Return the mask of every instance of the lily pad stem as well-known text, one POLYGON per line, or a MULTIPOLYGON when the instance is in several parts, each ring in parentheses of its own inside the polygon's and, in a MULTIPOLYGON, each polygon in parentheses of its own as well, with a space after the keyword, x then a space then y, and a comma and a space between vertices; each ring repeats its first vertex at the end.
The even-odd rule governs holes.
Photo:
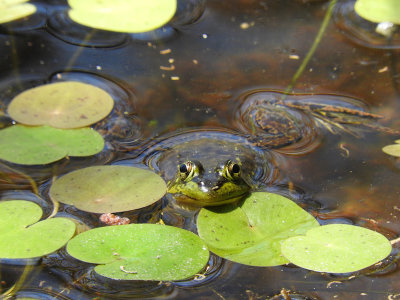
POLYGON ((315 52, 325 32, 330 20, 333 10, 334 7, 337 1, 338 0, 334 0, 330 1, 328 9, 325 15, 324 19, 317 35, 313 43, 306 56, 303 60, 300 66, 292 78, 292 79, 285 91, 285 94, 288 94, 292 92, 293 88, 296 83, 298 79, 304 71, 311 58, 315 52))
POLYGON ((38 188, 36 183, 33 179, 33 178, 26 174, 13 168, 6 165, 7 164, 0 163, 0 167, 1 166, 9 170, 10 170, 15 173, 18 174, 27 179, 31 186, 32 190, 32 192, 38 196, 39 196, 38 188))
POLYGON ((34 265, 26 264, 22 274, 21 275, 18 279, 16 283, 5 292, 2 294, 0 294, 0 298, 3 299, 11 299, 19 290, 24 283, 26 279, 32 270, 34 265))

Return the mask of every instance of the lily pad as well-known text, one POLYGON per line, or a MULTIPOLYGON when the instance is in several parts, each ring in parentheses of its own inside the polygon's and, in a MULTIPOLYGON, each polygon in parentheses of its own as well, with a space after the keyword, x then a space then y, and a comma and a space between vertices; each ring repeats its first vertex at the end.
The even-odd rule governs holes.
POLYGON ((192 276, 204 269, 209 257, 209 251, 201 239, 196 235, 189 231, 170 226, 151 224, 131 224, 116 226, 102 227, 87 231, 73 238, 67 245, 67 250, 70 255, 85 262, 99 264, 95 269, 98 274, 112 279, 133 280, 181 280, 192 276))
POLYGON ((72 20, 86 26, 111 31, 136 33, 150 31, 160 27, 168 22, 175 14, 177 6, 177 0, 148 0, 144 1, 138 0, 87 0, 83 1, 77 0, 69 0, 68 2, 72 9, 69 11, 69 15, 72 20))
POLYGON ((389 22, 400 25, 400 0, 357 0, 355 4, 354 8, 358 15, 367 20, 373 22, 378 23, 385 22, 389 22))
POLYGON ((77 128, 87 126, 96 122, 102 119, 110 113, 114 104, 112 97, 104 90, 95 86, 84 83, 72 81, 47 84, 29 89, 17 95, 11 102, 8 107, 8 114, 15 120, 26 125, 47 125, 58 128, 77 128))
POLYGON ((318 222, 309 214, 292 201, 282 196, 275 194, 260 192, 252 194, 236 207, 233 205, 227 205, 209 209, 202 208, 198 216, 197 223, 199 236, 205 241, 211 251, 224 258, 247 265, 260 266, 272 266, 284 264, 289 262, 281 255, 281 242, 289 237, 303 234, 311 228, 319 226, 318 222))
POLYGON ((399 157, 400 157, 400 140, 396 140, 395 143, 397 144, 388 145, 382 148, 382 151, 387 154, 392 156, 399 157))
POLYGON ((166 185, 163 179, 158 175, 153 172, 139 168, 124 166, 95 166, 81 169, 70 173, 56 180, 50 188, 50 197, 55 200, 63 203, 73 205, 79 209, 86 211, 97 213, 109 213, 127 211, 142 208, 154 203, 163 197, 166 192, 166 185))
POLYGON ((321 272, 342 273, 354 272, 375 264, 389 255, 392 249, 390 242, 382 235, 374 231, 361 227, 343 224, 330 224, 309 230, 305 236, 292 237, 282 243, 282 254, 293 263, 301 267, 312 270, 321 272))
POLYGON ((97 132, 89 128, 71 129, 59 129, 46 126, 31 127, 20 125, 14 125, 0 130, 0 158, 13 163, 27 165, 34 165, 47 164, 61 159, 67 156, 88 156, 93 155, 101 151, 104 147, 104 141, 101 135, 97 132))
POLYGON ((0 24, 12 21, 26 17, 36 12, 36 10, 37 10, 35 5, 28 3, 24 3, 29 1, 27 0, 0 0, 0 24))
POLYGON ((42 212, 41 208, 36 204, 32 202, 21 200, 10 200, 0 202, 0 258, 18 259, 39 257, 53 252, 64 246, 73 235, 75 231, 75 223, 66 218, 54 218, 41 221, 36 223, 41 218, 42 212))

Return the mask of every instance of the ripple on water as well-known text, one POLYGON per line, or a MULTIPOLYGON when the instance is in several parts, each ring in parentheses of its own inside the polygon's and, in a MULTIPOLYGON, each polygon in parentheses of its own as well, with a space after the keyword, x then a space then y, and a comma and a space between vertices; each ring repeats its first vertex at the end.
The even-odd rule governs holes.
POLYGON ((365 104, 357 99, 331 94, 290 94, 286 95, 282 92, 257 90, 244 94, 238 101, 239 105, 234 115, 235 126, 242 132, 249 136, 249 140, 263 148, 272 148, 283 154, 298 155, 309 153, 321 144, 322 135, 327 133, 336 134, 348 133, 356 137, 360 136, 363 130, 375 130, 389 133, 391 129, 379 125, 375 120, 380 117, 369 113, 365 104))
POLYGON ((7 33, 22 32, 36 29, 45 27, 46 22, 47 14, 45 6, 44 8, 40 3, 35 3, 36 8, 36 12, 28 16, 12 21, 5 23, 0 24, 0 33, 7 33))
POLYGON ((258 146, 265 148, 273 148, 280 152, 287 154, 299 155, 307 153, 316 148, 319 144, 320 133, 318 128, 310 115, 306 114, 299 110, 285 106, 285 103, 296 100, 297 96, 285 95, 283 93, 270 91, 255 91, 244 94, 240 99, 240 104, 235 114, 235 125, 243 132, 248 135, 250 140, 254 141, 258 146))
POLYGON ((203 15, 205 8, 206 4, 206 0, 177 0, 177 10, 171 22, 175 26, 186 25, 191 24, 195 22, 203 15))
POLYGON ((117 156, 135 146, 142 141, 141 122, 139 118, 135 115, 134 104, 135 106, 135 95, 121 85, 103 77, 93 74, 82 72, 60 72, 52 75, 47 78, 41 78, 33 76, 21 76, 22 80, 15 80, 12 78, 1 81, 0 88, 1 107, 5 108, 16 95, 30 88, 36 87, 44 84, 65 81, 77 81, 94 85, 107 91, 112 97, 114 101, 114 107, 111 113, 104 119, 91 126, 102 135, 105 141, 105 147, 101 152, 95 155, 86 157, 73 157, 45 165, 39 165, 27 166, 4 162, 0 162, 0 170, 4 177, 5 183, 4 187, 8 189, 19 188, 29 185, 29 180, 27 175, 38 183, 42 183, 55 173, 62 174, 83 166, 98 164, 105 164, 110 162, 117 156))
POLYGON ((113 32, 91 28, 77 23, 71 20, 71 19, 68 15, 68 9, 67 8, 55 12, 48 18, 47 25, 47 30, 52 34, 65 42, 76 45, 88 47, 114 47, 122 44, 127 41, 129 35, 124 33, 113 32))
POLYGON ((278 166, 283 158, 278 154, 268 151, 263 150, 252 143, 242 135, 234 131, 223 128, 188 128, 180 130, 157 137, 152 140, 140 149, 145 149, 134 160, 141 160, 152 169, 163 176, 167 182, 175 178, 178 165, 189 160, 197 160, 201 162, 206 169, 214 169, 218 164, 223 163, 230 159, 240 158, 242 162, 242 170, 248 174, 253 174, 250 183, 253 187, 261 183, 273 184, 279 180, 279 175, 278 166))
POLYGON ((371 48, 384 49, 400 49, 400 25, 394 25, 392 34, 388 36, 381 34, 376 31, 378 24, 364 19, 357 14, 354 9, 355 0, 346 0, 338 3, 335 8, 333 16, 337 26, 353 41, 363 46, 371 48))

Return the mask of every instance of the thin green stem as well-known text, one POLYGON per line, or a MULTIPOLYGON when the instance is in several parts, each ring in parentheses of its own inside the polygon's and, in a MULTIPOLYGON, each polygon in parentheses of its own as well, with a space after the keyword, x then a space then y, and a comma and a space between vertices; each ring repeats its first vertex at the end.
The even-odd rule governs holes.
POLYGON ((292 78, 292 79, 285 91, 285 94, 288 94, 292 92, 294 86, 301 75, 304 71, 311 58, 315 52, 325 32, 330 20, 333 10, 333 9, 336 4, 337 0, 332 0, 329 4, 329 6, 321 26, 317 35, 311 47, 306 56, 303 60, 301 64, 296 72, 292 78))

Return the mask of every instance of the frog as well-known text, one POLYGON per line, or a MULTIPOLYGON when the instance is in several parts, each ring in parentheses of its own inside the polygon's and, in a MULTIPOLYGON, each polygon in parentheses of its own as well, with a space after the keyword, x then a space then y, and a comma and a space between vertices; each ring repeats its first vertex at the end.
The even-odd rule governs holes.
POLYGON ((167 181, 167 191, 178 202, 182 204, 199 207, 215 206, 237 202, 266 182, 270 183, 274 181, 277 173, 276 158, 272 153, 263 151, 238 133, 229 130, 197 128, 174 134, 158 141, 146 156, 147 163, 167 181))

